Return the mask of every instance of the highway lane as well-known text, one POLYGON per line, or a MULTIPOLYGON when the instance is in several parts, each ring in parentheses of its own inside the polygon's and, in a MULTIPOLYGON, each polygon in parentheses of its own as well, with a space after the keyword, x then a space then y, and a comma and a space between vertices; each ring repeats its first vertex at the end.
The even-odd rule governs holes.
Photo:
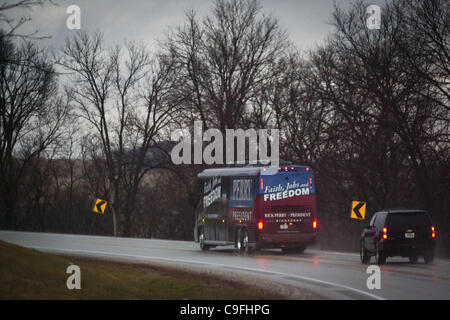
POLYGON ((404 258, 388 259, 388 263, 381 267, 381 290, 368 290, 366 283, 369 276, 366 272, 367 266, 360 263, 358 254, 333 252, 308 249, 302 255, 284 255, 278 250, 261 251, 248 256, 240 256, 231 247, 214 249, 207 252, 200 251, 197 244, 191 242, 147 239, 121 238, 40 233, 0 231, 0 239, 23 246, 50 252, 113 258, 136 262, 148 262, 155 261, 179 265, 206 268, 223 272, 228 270, 260 277, 283 284, 287 284, 310 290, 322 296, 333 299, 450 299, 450 261, 438 259, 431 265, 420 263, 412 265, 404 258))

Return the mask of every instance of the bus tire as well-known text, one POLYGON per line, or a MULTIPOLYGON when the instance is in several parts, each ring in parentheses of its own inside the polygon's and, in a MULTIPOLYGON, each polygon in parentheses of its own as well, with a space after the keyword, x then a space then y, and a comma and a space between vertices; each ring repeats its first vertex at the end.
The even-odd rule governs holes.
POLYGON ((305 246, 302 246, 298 247, 282 247, 281 249, 284 254, 302 254, 306 249, 306 247, 305 246))
POLYGON ((251 252, 249 245, 248 238, 248 234, 246 228, 241 228, 237 230, 236 245, 237 248, 239 253, 243 253, 248 254, 251 252))
POLYGON ((210 249, 210 246, 206 245, 205 242, 205 238, 203 226, 199 228, 198 236, 200 248, 202 251, 206 251, 210 249))

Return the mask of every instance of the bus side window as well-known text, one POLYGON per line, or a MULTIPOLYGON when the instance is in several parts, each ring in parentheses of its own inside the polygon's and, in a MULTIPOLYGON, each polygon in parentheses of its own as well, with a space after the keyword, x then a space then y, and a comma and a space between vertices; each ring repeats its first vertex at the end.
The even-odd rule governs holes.
POLYGON ((237 201, 247 201, 252 200, 253 196, 253 184, 254 184, 252 179, 244 178, 236 178, 238 179, 233 179, 232 184, 232 186, 231 199, 237 201))
POLYGON ((369 225, 370 227, 374 227, 375 226, 375 222, 377 217, 377 214, 375 214, 372 218, 369 225))
POLYGON ((375 225, 377 230, 381 230, 384 227, 385 215, 384 213, 379 213, 375 222, 375 225))
POLYGON ((237 199, 238 191, 238 184, 236 179, 233 179, 232 184, 231 197, 229 197, 233 200, 237 199))

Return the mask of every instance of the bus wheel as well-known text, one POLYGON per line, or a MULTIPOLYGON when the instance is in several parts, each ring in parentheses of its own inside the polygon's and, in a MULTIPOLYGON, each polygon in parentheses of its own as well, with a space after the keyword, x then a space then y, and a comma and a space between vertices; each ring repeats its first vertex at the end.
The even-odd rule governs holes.
POLYGON ((237 231, 237 239, 236 246, 238 250, 239 253, 250 253, 250 250, 248 240, 248 234, 246 229, 245 228, 241 228, 241 229, 237 231))
POLYGON ((303 247, 282 247, 281 249, 284 254, 301 254, 305 251, 306 247, 302 246, 303 247))
POLYGON ((210 249, 210 247, 209 246, 205 244, 205 239, 204 232, 203 228, 200 228, 199 233, 199 244, 202 251, 205 251, 210 249))

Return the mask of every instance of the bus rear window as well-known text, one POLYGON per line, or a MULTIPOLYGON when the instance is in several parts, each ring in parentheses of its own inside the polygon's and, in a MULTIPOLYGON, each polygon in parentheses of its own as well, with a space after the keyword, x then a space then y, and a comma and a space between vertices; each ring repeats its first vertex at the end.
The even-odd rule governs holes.
POLYGON ((294 195, 298 196, 303 195, 309 195, 315 193, 314 183, 314 179, 311 171, 303 171, 299 169, 298 171, 282 171, 274 175, 262 176, 259 185, 258 192, 262 194, 274 194, 286 192, 294 192, 293 196, 294 195))
POLYGON ((387 221, 388 226, 393 228, 398 227, 417 227, 429 225, 431 224, 430 220, 428 216, 425 212, 413 212, 409 213, 389 213, 387 221))
POLYGON ((232 186, 232 193, 231 200, 240 201, 249 201, 253 199, 253 192, 252 188, 253 184, 253 180, 251 179, 247 179, 240 178, 236 179, 233 179, 232 186))

